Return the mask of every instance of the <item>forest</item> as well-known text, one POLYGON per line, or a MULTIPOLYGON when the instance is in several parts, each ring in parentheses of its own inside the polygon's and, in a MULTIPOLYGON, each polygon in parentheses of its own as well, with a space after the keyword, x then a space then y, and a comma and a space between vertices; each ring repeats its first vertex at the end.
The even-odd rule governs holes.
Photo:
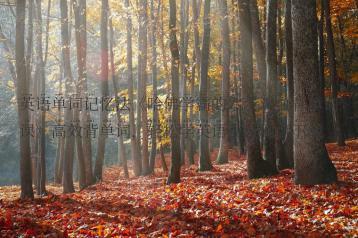
POLYGON ((358 237, 358 226, 358 4, 356 0, 44 0, 0 0, 0 237, 358 237))

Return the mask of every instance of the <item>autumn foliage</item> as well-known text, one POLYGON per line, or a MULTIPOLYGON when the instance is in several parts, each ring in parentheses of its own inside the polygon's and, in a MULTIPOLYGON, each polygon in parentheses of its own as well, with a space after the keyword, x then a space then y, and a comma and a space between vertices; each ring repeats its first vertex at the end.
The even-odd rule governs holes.
MULTIPOLYGON (((235 151, 230 151, 230 163, 226 165, 216 165, 212 172, 196 173, 197 166, 185 167, 182 171, 182 182, 174 185, 165 185, 166 175, 158 165, 155 176, 124 179, 120 167, 112 167, 105 170, 104 182, 90 187, 78 193, 62 196, 60 187, 50 186, 51 195, 31 201, 17 201, 19 187, 2 187, 0 205, 0 237, 15 237, 19 235, 23 237, 43 237, 50 234, 56 237, 177 237, 217 236, 222 237, 250 237, 258 235, 269 235, 283 237, 305 236, 314 237, 339 236, 347 235, 351 237, 358 236, 357 227, 358 210, 357 197, 358 140, 348 142, 344 148, 331 144, 326 145, 338 171, 339 183, 332 185, 297 186, 292 183, 293 171, 289 170, 281 171, 279 175, 268 178, 253 180, 246 179, 246 160, 238 156, 235 151)), ((216 159, 216 151, 211 157, 216 159)))

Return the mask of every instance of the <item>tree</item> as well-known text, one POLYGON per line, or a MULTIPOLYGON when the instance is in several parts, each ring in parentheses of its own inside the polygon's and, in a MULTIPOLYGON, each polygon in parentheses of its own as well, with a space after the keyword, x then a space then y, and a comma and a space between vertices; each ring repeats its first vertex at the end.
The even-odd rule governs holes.
MULTIPOLYGON (((70 49, 70 45, 68 17, 68 8, 66 0, 60 0, 61 22, 61 28, 62 50, 62 59, 64 71, 65 85, 65 98, 67 99, 74 94, 73 87, 73 78, 71 70, 70 49)), ((71 193, 75 191, 73 181, 73 167, 74 145, 74 136, 67 136, 65 140, 65 154, 63 160, 63 193, 71 193)), ((69 126, 73 122, 74 116, 73 112, 68 106, 65 110, 65 125, 69 126)))
MULTIPOLYGON (((82 44, 83 38, 81 30, 81 27, 83 27, 83 14, 80 9, 79 3, 75 0, 73 3, 73 10, 75 14, 75 31, 77 55, 78 77, 76 84, 76 94, 83 98, 84 96, 83 90, 84 72, 83 68, 84 64, 83 61, 86 59, 82 57, 84 52, 82 44)), ((75 135, 77 156, 78 161, 79 179, 79 185, 80 189, 84 189, 87 185, 86 174, 85 151, 83 147, 83 143, 81 135, 75 135)), ((76 109, 74 113, 74 118, 76 122, 83 125, 85 123, 80 123, 80 114, 80 110, 76 109)))
POLYGON ((221 24, 222 46, 223 64, 222 79, 222 97, 223 103, 221 109, 221 124, 222 128, 220 138, 220 147, 217 160, 218 164, 227 163, 228 161, 229 135, 229 113, 230 107, 229 109, 230 89, 230 36, 228 19, 227 0, 219 0, 220 13, 221 19, 221 24))
POLYGON ((276 46, 277 36, 276 38, 277 25, 276 21, 277 17, 277 0, 267 0, 267 16, 266 39, 267 43, 266 52, 266 87, 264 125, 264 139, 263 143, 264 151, 264 159, 268 162, 273 173, 277 173, 276 164, 276 158, 278 155, 275 146, 275 132, 277 125, 276 94, 277 70, 277 59, 276 46))
POLYGON ((340 146, 344 146, 345 144, 342 115, 343 111, 342 110, 342 106, 341 99, 337 98, 339 89, 339 85, 337 72, 336 65, 336 58, 334 42, 332 28, 331 23, 330 4, 330 0, 323 0, 323 5, 324 9, 326 26, 327 38, 327 49, 329 65, 330 78, 331 82, 332 100, 331 98, 332 104, 333 121, 336 135, 337 143, 340 146))
MULTIPOLYGON (((187 0, 181 0, 180 5, 180 51, 180 67, 181 71, 180 90, 180 95, 183 100, 181 107, 181 128, 184 129, 187 128, 187 109, 186 100, 183 99, 188 96, 187 91, 186 85, 187 87, 188 73, 188 55, 187 57, 189 34, 188 30, 189 14, 189 4, 187 0)), ((181 163, 185 165, 185 145, 187 140, 186 135, 182 129, 180 135, 181 159, 181 163)))
POLYGON ((205 0, 204 5, 204 11, 203 22, 204 28, 202 44, 201 57, 200 75, 199 98, 200 110, 199 114, 201 127, 200 133, 199 150, 199 171, 206 171, 212 169, 209 150, 209 136, 205 129, 208 125, 208 101, 208 75, 209 61, 210 39, 210 33, 211 29, 210 24, 210 0, 205 0))
POLYGON ((287 0, 285 7, 285 28, 286 36, 285 34, 286 57, 286 66, 287 88, 287 109, 288 113, 287 117, 286 132, 284 142, 283 141, 284 153, 285 153, 283 157, 279 156, 278 167, 280 169, 289 168, 293 168, 293 120, 294 110, 293 105, 294 101, 293 74, 293 63, 292 59, 293 55, 292 56, 293 51, 292 46, 292 29, 291 6, 291 0, 287 0))
MULTIPOLYGON (((109 27, 110 33, 109 31, 110 41, 109 39, 110 47, 109 46, 110 55, 111 75, 113 86, 114 94, 116 102, 116 104, 119 108, 120 98, 118 97, 119 89, 117 79, 115 71, 114 54, 114 31, 113 29, 112 16, 109 20, 109 27)), ((121 132, 118 137, 118 157, 120 162, 121 162, 124 172, 124 176, 129 179, 129 174, 128 170, 127 161, 124 143, 123 139, 123 135, 121 132)), ((121 110, 117 108, 116 112, 117 118, 117 122, 120 129, 122 127, 121 110)))
MULTIPOLYGON (((36 9, 35 13, 36 19, 36 25, 35 23, 36 29, 35 33, 36 45, 35 49, 36 55, 36 60, 35 77, 39 82, 39 86, 41 94, 39 98, 46 98, 45 91, 45 80, 44 61, 43 57, 42 36, 42 19, 41 4, 41 0, 36 0, 36 9)), ((46 179, 46 166, 45 162, 46 142, 45 128, 46 124, 45 120, 46 114, 46 108, 41 108, 41 112, 39 112, 38 119, 38 123, 40 126, 39 150, 39 156, 37 160, 36 173, 36 189, 38 195, 42 195, 46 193, 46 187, 45 189, 46 179)))
MULTIPOLYGON (((16 32, 15 49, 16 71, 17 78, 16 87, 16 94, 18 109, 18 122, 19 128, 23 128, 25 126, 29 123, 29 117, 28 110, 23 109, 20 103, 28 92, 28 84, 26 74, 25 49, 25 43, 24 39, 25 33, 25 12, 26 2, 18 0, 16 3, 16 32)), ((20 136, 20 157, 21 155, 20 165, 21 194, 20 197, 22 199, 33 199, 34 197, 32 186, 31 162, 30 151, 30 135, 26 133, 20 136)))
MULTIPOLYGON (((172 104, 171 119, 171 164, 167 184, 176 183, 180 183, 180 157, 181 159, 180 152, 180 111, 179 106, 176 102, 172 104)), ((172 98, 174 101, 179 98, 179 60, 180 58, 179 53, 179 49, 176 34, 176 0, 169 0, 170 15, 169 20, 170 40, 171 62, 171 84, 172 98)))
MULTIPOLYGON (((102 100, 106 100, 108 96, 108 8, 109 10, 108 4, 108 0, 102 0, 101 13, 101 27, 100 31, 101 39, 101 92, 102 100)), ((94 174, 96 180, 98 181, 102 180, 102 176, 104 159, 105 152, 106 138, 107 136, 103 133, 99 133, 98 139, 97 154, 95 165, 94 174)), ((102 109, 100 113, 100 121, 99 128, 103 128, 106 125, 108 117, 108 113, 102 103, 102 109)))
POLYGON ((156 103, 158 95, 157 82, 157 45, 156 36, 157 28, 156 26, 158 22, 157 20, 159 15, 159 11, 161 3, 161 1, 158 2, 158 7, 157 16, 155 16, 155 11, 154 0, 151 0, 150 5, 150 13, 151 25, 150 23, 151 28, 150 32, 151 36, 151 43, 152 55, 151 62, 152 80, 153 90, 152 99, 153 103, 152 108, 152 120, 151 139, 152 143, 150 155, 150 173, 154 172, 156 152, 157 152, 157 129, 159 124, 158 119, 158 107, 156 103))
MULTIPOLYGON (((75 25, 76 33, 77 58, 78 72, 78 79, 79 79, 77 84, 81 98, 85 96, 87 92, 87 66, 86 62, 87 58, 87 35, 86 28, 87 30, 86 4, 86 0, 74 0, 75 25)), ((85 169, 85 182, 87 186, 94 183, 92 168, 92 151, 91 138, 88 136, 82 136, 82 145, 85 169)), ((85 128, 91 120, 90 112, 87 110, 80 112, 80 123, 82 128, 85 128)), ((79 139, 77 143, 81 143, 79 139)))
POLYGON ((147 106, 147 44, 147 25, 148 19, 147 8, 147 0, 141 0, 139 3, 139 18, 138 41, 138 47, 139 51, 138 58, 138 86, 137 90, 138 94, 138 98, 137 102, 139 103, 137 107, 141 110, 139 114, 137 110, 137 133, 138 139, 140 142, 140 129, 142 129, 142 143, 141 147, 142 167, 142 174, 147 175, 150 173, 149 168, 148 140, 148 129, 147 106), (142 119, 138 120, 139 115, 142 119), (140 127, 141 123, 143 125, 140 127))
POLYGON ((240 9, 239 11, 241 43, 240 52, 241 59, 240 60, 240 67, 242 83, 241 98, 243 109, 242 113, 244 126, 246 147, 248 176, 250 179, 255 178, 259 178, 267 175, 267 163, 261 157, 259 136, 257 130, 254 106, 253 85, 253 76, 252 41, 252 36, 249 0, 238 0, 240 9))
POLYGON ((311 184, 332 183, 337 181, 336 169, 330 160, 324 143, 324 139, 322 121, 323 120, 321 112, 324 108, 320 99, 321 82, 318 78, 317 34, 316 1, 296 0, 292 2, 292 18, 293 40, 293 58, 294 96, 294 150, 295 184, 311 184))
POLYGON ((136 133, 135 121, 134 116, 134 106, 133 99, 134 101, 133 88, 133 75, 132 52, 132 23, 129 6, 129 0, 125 0, 125 4, 127 11, 127 22, 126 26, 127 30, 127 49, 126 53, 127 53, 126 57, 127 65, 127 80, 128 84, 129 110, 130 135, 131 151, 131 157, 134 164, 134 172, 135 176, 139 176, 141 173, 142 167, 140 159, 139 148, 138 141, 136 133))

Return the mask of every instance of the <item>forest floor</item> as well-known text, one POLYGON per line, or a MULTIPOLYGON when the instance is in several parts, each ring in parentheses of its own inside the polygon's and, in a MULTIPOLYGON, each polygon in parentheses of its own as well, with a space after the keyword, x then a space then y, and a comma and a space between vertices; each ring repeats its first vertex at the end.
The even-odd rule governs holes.
MULTIPOLYGON (((358 139, 340 148, 332 144, 326 145, 338 171, 339 183, 332 185, 302 186, 293 185, 293 170, 282 170, 279 175, 263 179, 251 180, 246 179, 246 163, 243 157, 239 157, 234 151, 230 151, 230 163, 226 165, 215 165, 212 172, 196 173, 197 166, 183 167, 182 172, 182 183, 175 185, 165 185, 166 174, 158 167, 155 175, 128 179, 123 179, 123 173, 119 167, 110 167, 105 170, 104 181, 77 193, 66 195, 61 195, 61 187, 57 185, 48 185, 50 195, 33 201, 19 201, 19 187, 0 187, 0 237, 39 237, 47 235, 46 237, 132 237, 204 237, 208 236, 221 237, 249 237, 263 235, 274 237, 292 237, 301 236, 318 237, 337 236, 358 237, 358 226, 358 139)), ((212 155, 213 160, 216 155, 216 150, 212 155)))

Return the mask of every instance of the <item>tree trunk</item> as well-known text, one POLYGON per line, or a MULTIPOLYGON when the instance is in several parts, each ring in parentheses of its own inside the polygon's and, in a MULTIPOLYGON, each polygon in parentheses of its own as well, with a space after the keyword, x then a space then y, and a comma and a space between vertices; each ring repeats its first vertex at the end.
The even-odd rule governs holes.
MULTIPOLYGON (((101 28, 100 32, 101 38, 101 95, 104 100, 108 97, 108 27, 108 0, 102 0, 101 15, 101 28)), ((104 161, 106 140, 107 136, 103 133, 99 133, 98 139, 97 154, 95 165, 94 174, 96 181, 102 181, 103 165, 104 161)), ((100 123, 99 128, 103 128, 106 122, 107 124, 108 113, 102 104, 102 109, 100 113, 100 123)))
POLYGON ((323 4, 325 15, 326 24, 327 38, 327 47, 329 66, 330 75, 331 83, 332 99, 332 104, 333 120, 336 136, 337 143, 340 147, 345 145, 345 137, 343 129, 342 116, 343 111, 342 110, 342 106, 341 99, 337 98, 339 89, 339 85, 337 72, 336 67, 336 56, 335 52, 333 35, 331 23, 330 6, 330 0, 323 0, 323 4))
POLYGON ((139 139, 137 139, 136 132, 134 113, 134 106, 133 99, 134 101, 133 90, 133 75, 132 52, 132 23, 129 6, 129 0, 126 0, 125 3, 127 10, 127 54, 126 58, 127 62, 127 79, 128 83, 129 111, 130 136, 131 150, 131 156, 134 166, 134 172, 135 176, 139 176, 141 174, 142 168, 139 151, 139 147, 138 143, 139 139))
MULTIPOLYGON (((83 9, 83 6, 80 6, 81 3, 74 0, 73 5, 74 14, 75 20, 75 34, 77 53, 78 76, 78 80, 76 83, 76 93, 80 98, 84 98, 83 86, 84 76, 84 72, 83 68, 85 59, 83 54, 84 52, 83 40, 84 40, 83 32, 81 28, 85 27, 83 23, 84 13, 82 13, 83 9)), ((76 147, 78 163, 79 173, 79 186, 82 191, 87 185, 88 180, 86 178, 86 163, 85 154, 85 150, 83 141, 81 135, 76 135, 75 137, 76 143, 76 147)), ((80 121, 80 118, 83 119, 82 113, 86 113, 80 109, 76 109, 74 113, 74 117, 76 122, 78 122, 83 125, 84 123, 80 121)))
MULTIPOLYGON (((26 1, 16 1, 16 31, 15 52, 17 83, 16 92, 17 102, 21 102, 27 93, 28 95, 28 84, 26 74, 25 47, 25 43, 24 39, 25 35, 25 13, 26 1)), ((32 186, 31 162, 30 151, 30 135, 25 133, 26 134, 20 135, 20 154, 21 158, 20 163, 20 174, 21 192, 20 199, 33 199, 34 197, 32 186)), ((24 110, 21 103, 17 103, 18 107, 18 122, 19 128, 23 128, 23 127, 28 125, 29 121, 29 117, 28 110, 24 110)))
MULTIPOLYGON (((120 102, 120 98, 118 96, 119 90, 115 73, 114 52, 113 53, 114 39, 114 35, 112 22, 112 18, 110 18, 109 21, 109 25, 110 33, 109 31, 110 37, 110 56, 111 74, 113 85, 114 95, 116 99, 116 102, 118 103, 120 102)), ((128 169, 124 143, 122 134, 121 132, 118 136, 118 153, 119 161, 121 162, 124 172, 124 176, 129 179, 129 174, 128 169)), ((120 129, 122 126, 122 121, 120 111, 120 109, 117 109, 116 111, 118 126, 120 129)))
POLYGON ((229 137, 229 113, 230 107, 229 109, 230 89, 230 34, 228 18, 227 0, 220 0, 219 4, 221 19, 221 25, 222 47, 223 62, 222 64, 223 68, 222 73, 222 97, 223 103, 221 109, 221 124, 220 147, 217 160, 217 163, 221 164, 229 162, 228 161, 229 137))
POLYGON ((158 108, 156 104, 157 99, 158 95, 157 88, 157 47, 156 36, 157 28, 156 26, 158 22, 157 20, 159 15, 159 11, 161 3, 159 0, 158 7, 157 16, 155 16, 154 0, 151 0, 150 10, 151 14, 151 40, 152 58, 151 62, 152 78, 153 89, 152 108, 152 114, 153 112, 152 118, 151 139, 152 142, 150 156, 150 173, 154 172, 155 165, 155 161, 157 149, 157 129, 159 125, 158 116, 158 108))
MULTIPOLYGON (((87 50, 86 15, 86 0, 74 0, 73 4, 74 8, 75 21, 76 37, 77 54, 78 76, 78 83, 77 81, 78 93, 82 99, 85 97, 87 92, 87 83, 86 60, 87 50)), ((92 170, 92 149, 91 140, 90 136, 82 136, 81 140, 78 140, 78 144, 82 143, 83 158, 84 162, 85 178, 85 186, 88 186, 94 183, 94 180, 92 170)), ((81 111, 79 116, 81 127, 85 128, 91 120, 90 113, 87 109, 86 111, 81 111)))
POLYGON ((148 141, 148 130, 147 107, 147 93, 146 89, 147 85, 147 31, 147 4, 147 0, 141 0, 139 3, 139 18, 138 41, 138 47, 139 51, 138 60, 138 98, 140 113, 137 113, 137 117, 141 116, 140 120, 137 124, 137 135, 140 142, 140 129, 142 130, 142 143, 141 147, 142 167, 142 175, 149 175, 149 164, 148 141), (142 126, 140 127, 140 123, 142 126))
MULTIPOLYGON (((71 70, 70 53, 70 48, 68 16, 68 8, 66 0, 60 0, 61 20, 61 28, 62 50, 62 57, 64 69, 65 87, 65 98, 67 99, 74 93, 72 85, 73 83, 73 79, 71 70)), ((71 193, 75 191, 73 181, 73 167, 74 145, 74 137, 70 135, 66 135, 65 144, 65 153, 63 161, 63 193, 71 193)), ((73 112, 68 106, 65 110, 65 125, 70 126, 73 121, 74 117, 73 112)))
POLYGON ((293 72, 294 82, 294 150, 295 184, 314 184, 331 183, 337 181, 336 171, 333 164, 330 160, 324 142, 322 119, 322 113, 323 107, 321 99, 321 83, 318 79, 317 30, 316 26, 317 22, 316 15, 316 1, 296 0, 292 2, 292 18, 293 40, 293 62, 294 68, 293 72))
POLYGON ((291 6, 291 0, 286 0, 285 13, 285 31, 286 33, 285 37, 286 53, 286 66, 287 88, 287 118, 286 131, 285 138, 283 143, 284 151, 284 158, 280 157, 278 163, 278 168, 280 169, 289 168, 293 168, 293 121, 294 109, 293 105, 294 105, 293 68, 293 62, 292 33, 292 29, 291 6))
MULTIPOLYGON (((180 157, 181 159, 180 152, 180 109, 178 103, 172 103, 171 122, 171 126, 170 124, 171 132, 171 161, 170 172, 168 177, 167 184, 176 183, 180 183, 180 157)), ((176 34, 176 0, 169 0, 170 8, 169 26, 170 32, 170 40, 171 62, 171 84, 172 98, 176 101, 179 97, 179 58, 180 60, 178 44, 176 34)))
POLYGON ((245 133, 245 138, 247 153, 247 162, 248 176, 250 179, 255 178, 259 178, 267 175, 267 163, 261 157, 259 136, 257 130, 254 106, 253 83, 253 70, 252 47, 252 37, 250 13, 250 9, 249 0, 239 0, 239 4, 240 8, 239 12, 240 22, 240 34, 241 38, 240 57, 240 67, 242 83, 241 97, 243 108, 242 114, 245 133))
POLYGON ((277 115, 276 84, 277 80, 277 55, 276 46, 277 36, 276 38, 277 24, 276 20, 277 18, 277 0, 270 0, 266 3, 268 4, 266 36, 267 45, 266 50, 266 68, 267 72, 266 77, 266 85, 265 108, 265 113, 264 120, 265 118, 264 129, 264 139, 263 143, 264 149, 264 159, 269 163, 272 174, 277 173, 276 164, 276 159, 278 154, 276 150, 275 141, 276 140, 275 135, 276 127, 278 126, 277 115))
MULTIPOLYGON (((46 187, 45 189, 46 180, 46 172, 45 155, 46 149, 45 118, 47 109, 44 107, 40 109, 38 117, 38 123, 40 127, 39 150, 39 156, 37 161, 36 172, 36 187, 37 195, 42 195, 46 193, 46 187)), ((39 81, 40 85, 40 94, 41 92, 40 98, 46 98, 45 91, 45 76, 43 56, 42 37, 42 21, 41 2, 40 0, 36 0, 36 25, 35 23, 36 28, 35 32, 36 42, 36 61, 35 76, 39 81)))
POLYGON ((209 61, 210 39, 210 33, 211 29, 210 24, 210 0, 205 0, 204 7, 204 13, 203 20, 204 30, 203 35, 201 56, 200 79, 199 95, 200 105, 199 113, 201 128, 200 132, 199 151, 199 171, 204 171, 211 170, 212 166, 210 158, 209 147, 209 134, 205 131, 209 124, 208 117, 208 106, 207 102, 208 94, 208 75, 209 61))
MULTIPOLYGON (((189 16, 189 2, 186 0, 181 0, 180 7, 181 11, 180 12, 180 53, 181 51, 180 58, 181 75, 180 86, 180 94, 181 100, 188 96, 186 87, 187 83, 188 73, 188 58, 187 54, 188 48, 188 40, 189 34, 188 30, 189 16)), ((187 137, 182 129, 180 136, 181 164, 185 164, 185 148, 187 137)), ((184 99, 181 105, 181 128, 187 128, 187 106, 184 99)))

